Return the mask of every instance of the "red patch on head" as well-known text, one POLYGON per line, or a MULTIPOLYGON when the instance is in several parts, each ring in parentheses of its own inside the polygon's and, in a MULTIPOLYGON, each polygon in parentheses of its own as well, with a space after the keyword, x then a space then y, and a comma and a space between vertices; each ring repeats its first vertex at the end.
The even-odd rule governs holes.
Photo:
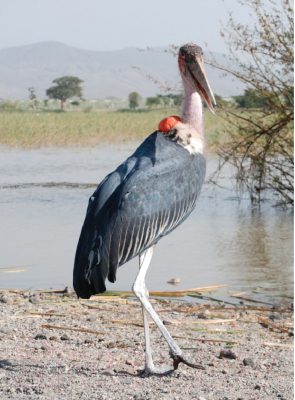
POLYGON ((161 132, 167 132, 174 127, 177 123, 182 122, 180 117, 178 116, 170 116, 164 119, 159 123, 158 128, 161 132))

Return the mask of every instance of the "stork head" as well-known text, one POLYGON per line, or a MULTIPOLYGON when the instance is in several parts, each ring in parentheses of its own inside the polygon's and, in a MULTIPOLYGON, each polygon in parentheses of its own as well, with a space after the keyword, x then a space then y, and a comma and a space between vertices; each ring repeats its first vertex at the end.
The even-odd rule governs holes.
POLYGON ((196 92, 203 98, 207 105, 210 111, 214 114, 214 110, 213 106, 216 105, 216 102, 205 73, 203 53, 202 48, 194 44, 185 44, 180 48, 178 60, 180 72, 183 80, 190 88, 192 92, 196 92))

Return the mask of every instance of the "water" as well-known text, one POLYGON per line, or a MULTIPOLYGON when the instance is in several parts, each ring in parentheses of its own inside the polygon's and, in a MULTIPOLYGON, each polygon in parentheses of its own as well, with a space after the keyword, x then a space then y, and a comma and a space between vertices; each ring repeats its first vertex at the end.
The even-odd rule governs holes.
MULTIPOLYGON (((0 288, 62 288, 66 285, 72 286, 72 271, 75 251, 80 231, 85 215, 88 199, 95 189, 85 184, 97 184, 131 154, 138 144, 131 144, 117 147, 103 147, 91 149, 47 149, 37 150, 1 149, 1 241, 0 288), (19 273, 1 273, 9 267, 17 267, 9 270, 27 270, 19 273)), ((232 285, 225 290, 251 292, 257 285, 265 288, 257 298, 263 300, 269 296, 291 296, 293 292, 293 215, 291 211, 283 211, 272 207, 272 202, 266 202, 259 208, 250 206, 246 193, 240 202, 226 173, 221 184, 228 189, 212 188, 205 184, 196 209, 184 224, 158 243, 147 276, 147 287, 151 290, 175 290, 167 281, 172 278, 181 278, 177 289, 226 284, 232 285)), ((130 290, 138 269, 137 257, 119 269, 116 284, 107 283, 108 290, 130 290)), ((215 157, 208 157, 207 176, 215 169, 218 161, 215 157)), ((217 293, 214 297, 229 298, 228 294, 217 293)))

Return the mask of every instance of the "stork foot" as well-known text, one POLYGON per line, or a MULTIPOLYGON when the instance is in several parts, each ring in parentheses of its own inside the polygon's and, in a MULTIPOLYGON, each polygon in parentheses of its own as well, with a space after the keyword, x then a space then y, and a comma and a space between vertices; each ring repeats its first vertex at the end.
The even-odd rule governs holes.
POLYGON ((144 370, 140 372, 142 373, 141 374, 146 376, 151 375, 166 375, 171 373, 175 370, 173 369, 171 369, 171 367, 164 365, 160 367, 155 367, 154 365, 150 366, 148 366, 146 365, 144 370))
POLYGON ((205 370, 205 366, 204 368, 201 364, 199 364, 192 362, 186 358, 182 353, 181 355, 175 354, 171 354, 171 358, 173 359, 173 364, 174 370, 178 369, 178 365, 182 362, 188 366, 192 368, 198 369, 205 370))

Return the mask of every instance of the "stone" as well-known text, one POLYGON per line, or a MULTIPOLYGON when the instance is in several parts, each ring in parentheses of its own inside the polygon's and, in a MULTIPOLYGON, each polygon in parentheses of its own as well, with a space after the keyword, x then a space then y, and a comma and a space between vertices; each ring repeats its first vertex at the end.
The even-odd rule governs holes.
POLYGON ((254 364, 251 358, 245 358, 243 361, 244 366, 252 366, 250 367, 254 368, 254 364))
POLYGON ((278 304, 276 304, 272 306, 272 309, 275 310, 280 310, 282 307, 278 304))
POLYGON ((178 278, 173 278, 169 280, 168 279, 167 283, 172 284, 174 284, 175 285, 180 283, 180 279, 178 278))
POLYGON ((41 302, 40 298, 37 296, 33 296, 29 298, 29 302, 33 304, 37 304, 41 302))
POLYGON ((68 286, 66 286, 64 290, 64 293, 73 294, 75 293, 74 289, 68 286))
POLYGON ((39 333, 41 334, 37 334, 34 339, 37 340, 48 340, 48 335, 47 335, 43 333, 39 333))
MULTIPOLYGON (((197 315, 199 319, 209 319, 208 313, 207 315, 205 312, 200 312, 202 313, 198 313, 197 315)), ((207 309, 206 311, 208 311, 207 309)))
POLYGON ((237 356, 230 350, 221 350, 220 353, 219 357, 220 359, 224 358, 231 359, 237 359, 237 356))
POLYGON ((70 337, 66 334, 64 334, 59 338, 64 341, 69 340, 70 340, 70 337))
POLYGON ((9 360, 5 359, 1 360, 0 361, 0 368, 3 368, 13 366, 13 365, 9 360))
POLYGON ((276 315, 277 314, 273 314, 269 316, 269 320, 273 321, 276 320, 280 320, 281 319, 280 316, 276 315))
POLYGON ((3 295, 3 296, 0 297, 0 302, 3 303, 8 303, 9 301, 9 300, 8 296, 3 295))

